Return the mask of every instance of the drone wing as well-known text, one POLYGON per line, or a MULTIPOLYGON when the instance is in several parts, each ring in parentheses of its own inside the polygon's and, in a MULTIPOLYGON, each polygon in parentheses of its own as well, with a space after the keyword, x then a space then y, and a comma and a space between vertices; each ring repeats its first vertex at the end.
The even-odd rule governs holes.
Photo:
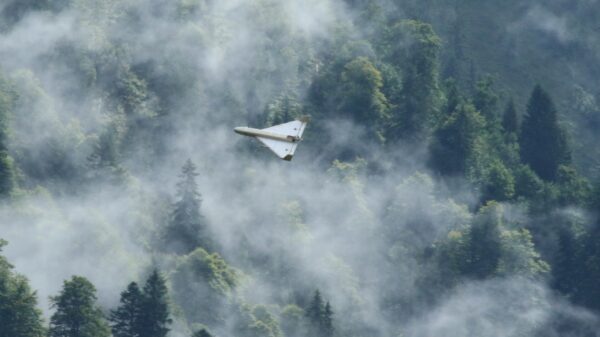
POLYGON ((290 136, 296 141, 286 141, 278 140, 257 136, 256 138, 280 158, 289 161, 292 159, 298 144, 298 142, 301 138, 309 120, 306 116, 297 120, 277 125, 262 130, 285 136, 290 136))

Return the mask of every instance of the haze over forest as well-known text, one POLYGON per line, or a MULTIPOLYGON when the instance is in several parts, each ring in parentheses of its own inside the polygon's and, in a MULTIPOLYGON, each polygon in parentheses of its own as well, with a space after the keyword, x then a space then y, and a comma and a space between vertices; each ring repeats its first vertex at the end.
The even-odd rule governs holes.
POLYGON ((0 0, 0 337, 273 337, 600 336, 600 33, 600 1, 328 0, 0 0), (306 115, 312 117, 292 162, 280 160, 254 140, 233 134, 234 126, 269 127, 306 115))

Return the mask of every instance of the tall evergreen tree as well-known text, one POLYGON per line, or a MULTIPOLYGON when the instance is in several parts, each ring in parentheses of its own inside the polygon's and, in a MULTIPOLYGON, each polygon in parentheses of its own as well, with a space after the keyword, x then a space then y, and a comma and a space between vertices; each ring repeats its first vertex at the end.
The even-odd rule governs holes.
POLYGON ((308 336, 315 337, 332 337, 334 332, 333 321, 333 312, 329 301, 325 304, 318 289, 316 290, 312 299, 308 307, 305 312, 306 317, 308 322, 308 326, 306 331, 308 336))
POLYGON ((312 322, 319 322, 321 318, 323 310, 323 306, 324 304, 319 290, 317 289, 314 293, 313 297, 308 307, 305 312, 306 312, 306 317, 312 322))
POLYGON ((329 302, 327 302, 324 309, 323 314, 321 326, 322 326, 322 336, 325 337, 333 337, 334 332, 333 321, 333 312, 331 306, 329 302))
POLYGON ((577 282, 581 279, 579 274, 581 265, 577 255, 579 250, 578 243, 574 234, 570 228, 560 227, 557 233, 557 249, 552 268, 552 287, 565 295, 573 295, 577 287, 577 282))
POLYGON ((555 180, 557 176, 559 166, 563 164, 569 164, 571 159, 565 133, 558 123, 558 118, 556 109, 549 95, 538 84, 534 89, 529 100, 526 113, 521 127, 520 144, 521 158, 526 165, 527 163, 536 174, 541 178, 547 180, 555 180))
MULTIPOLYGON (((21 337, 42 337, 46 335, 42 323, 41 311, 37 307, 37 294, 30 289, 27 279, 24 277, 13 273, 12 267, 4 257, 0 254, 0 336, 21 337)), ((7 243, 0 238, 0 253, 3 247, 7 243)))
POLYGON ((195 179, 198 175, 196 167, 189 158, 182 168, 182 172, 180 175, 180 180, 177 184, 177 195, 179 199, 173 206, 173 210, 170 221, 166 229, 164 240, 166 250, 180 254, 186 254, 201 246, 208 249, 211 244, 207 236, 205 218, 200 214, 201 197, 198 191, 198 186, 195 179))
POLYGON ((96 289, 86 278, 78 276, 73 276, 71 280, 65 281, 61 293, 57 296, 51 298, 52 308, 56 309, 55 313, 51 316, 49 335, 51 337, 110 337, 110 329, 103 315, 101 310, 96 304, 96 289))
POLYGON ((165 337, 170 330, 168 326, 172 323, 168 303, 168 296, 166 284, 164 279, 157 270, 154 270, 149 277, 144 285, 140 319, 140 336, 147 337, 165 337))
POLYGON ((388 131, 390 140, 402 139, 416 141, 422 140, 427 136, 429 128, 435 123, 440 103, 440 93, 438 81, 438 57, 441 41, 434 31, 431 25, 413 20, 405 20, 392 27, 391 31, 393 35, 390 42, 399 45, 406 43, 410 46, 408 52, 398 49, 391 53, 390 58, 397 64, 402 64, 404 74, 398 107, 392 117, 391 126, 388 131), (404 43, 398 43, 398 39, 403 40, 404 43))
POLYGON ((111 311, 109 319, 111 323, 112 331, 114 337, 143 337, 142 334, 141 317, 142 313, 143 295, 136 282, 131 282, 128 286, 126 290, 121 293, 120 306, 115 310, 111 311))

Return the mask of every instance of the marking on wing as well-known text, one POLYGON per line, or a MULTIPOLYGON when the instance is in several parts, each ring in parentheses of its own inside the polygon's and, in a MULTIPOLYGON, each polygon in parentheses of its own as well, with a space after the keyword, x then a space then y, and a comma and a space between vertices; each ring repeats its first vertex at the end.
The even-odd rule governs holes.
POLYGON ((293 155, 297 146, 297 143, 293 143, 276 140, 260 137, 255 137, 260 141, 274 153, 281 158, 285 158, 286 156, 293 155))
POLYGON ((285 135, 297 136, 301 136, 301 131, 303 131, 303 122, 296 120, 287 123, 276 125, 262 130, 285 135))

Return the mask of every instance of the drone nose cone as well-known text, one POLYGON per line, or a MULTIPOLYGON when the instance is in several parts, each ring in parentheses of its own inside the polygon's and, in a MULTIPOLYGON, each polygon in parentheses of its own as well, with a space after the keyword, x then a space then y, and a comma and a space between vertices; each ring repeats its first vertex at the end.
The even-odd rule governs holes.
POLYGON ((242 127, 235 127, 234 129, 234 133, 235 132, 239 134, 242 134, 242 127))

